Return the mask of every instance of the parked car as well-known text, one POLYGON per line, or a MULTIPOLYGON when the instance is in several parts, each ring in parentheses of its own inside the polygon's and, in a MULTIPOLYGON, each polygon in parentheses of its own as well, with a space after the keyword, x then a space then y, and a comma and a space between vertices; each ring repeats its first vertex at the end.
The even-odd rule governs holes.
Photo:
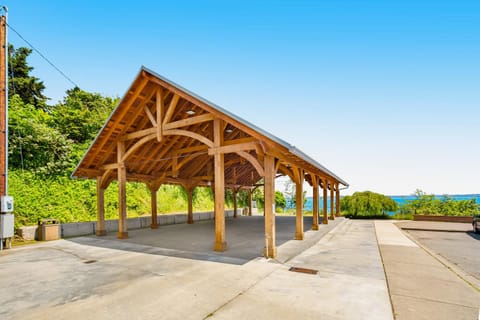
POLYGON ((474 214, 472 223, 473 227, 473 232, 476 233, 480 233, 480 224, 479 219, 480 221, 480 215, 475 215, 474 214))

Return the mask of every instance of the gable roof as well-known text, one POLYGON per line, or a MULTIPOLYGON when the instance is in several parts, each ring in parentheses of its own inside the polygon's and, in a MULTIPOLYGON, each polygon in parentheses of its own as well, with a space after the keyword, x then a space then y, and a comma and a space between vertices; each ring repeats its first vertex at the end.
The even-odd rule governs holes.
POLYGON ((308 176, 314 175, 333 183, 348 186, 348 183, 294 146, 228 111, 154 72, 148 68, 142 67, 129 89, 109 117, 71 176, 85 179, 101 177, 106 185, 111 181, 116 179, 115 169, 118 161, 117 146, 119 141, 123 141, 126 151, 124 161, 127 171, 127 180, 134 181, 182 184, 194 181, 196 185, 209 185, 213 179, 213 157, 210 152, 213 147, 213 119, 221 119, 224 131, 225 171, 225 181, 227 186, 254 186, 261 178, 261 163, 265 152, 273 154, 278 160, 278 173, 291 175, 290 167, 297 167, 306 171, 308 176))

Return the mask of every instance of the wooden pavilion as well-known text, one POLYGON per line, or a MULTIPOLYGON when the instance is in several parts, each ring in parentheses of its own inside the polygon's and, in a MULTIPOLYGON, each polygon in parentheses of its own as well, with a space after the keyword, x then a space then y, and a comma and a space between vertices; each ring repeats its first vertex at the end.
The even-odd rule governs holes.
MULTIPOLYGON (((118 180, 119 222, 118 239, 127 238, 126 181, 144 182, 151 192, 152 228, 157 228, 157 191, 162 184, 176 184, 184 187, 188 195, 188 223, 193 223, 192 194, 196 186, 211 186, 214 192, 215 214, 215 235, 214 250, 221 251, 226 249, 224 201, 225 188, 231 188, 235 196, 240 189, 249 190, 251 204, 251 193, 263 179, 265 206, 264 214, 266 243, 264 254, 269 257, 276 257, 274 199, 275 177, 287 175, 296 185, 296 203, 303 203, 303 182, 307 181, 313 187, 313 229, 318 231, 319 217, 319 188, 323 188, 323 224, 331 219, 340 214, 340 185, 348 187, 346 182, 293 146, 146 68, 142 67, 130 88, 110 116, 72 175, 71 177, 97 179, 97 202, 98 218, 96 232, 98 236, 106 235, 104 215, 104 191, 112 181, 118 180), (327 198, 330 190, 331 212, 327 218, 327 198)), ((295 239, 302 240, 304 235, 302 206, 297 206, 295 239)))

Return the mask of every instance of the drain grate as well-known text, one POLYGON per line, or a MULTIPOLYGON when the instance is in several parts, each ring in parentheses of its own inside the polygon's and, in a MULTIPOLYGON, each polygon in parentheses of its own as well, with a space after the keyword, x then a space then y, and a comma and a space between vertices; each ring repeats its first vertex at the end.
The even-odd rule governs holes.
POLYGON ((311 269, 305 268, 295 267, 291 267, 289 270, 289 271, 301 273, 310 274, 317 274, 318 272, 318 270, 311 269))
POLYGON ((89 264, 97 262, 97 260, 89 260, 82 262, 85 264, 89 264))

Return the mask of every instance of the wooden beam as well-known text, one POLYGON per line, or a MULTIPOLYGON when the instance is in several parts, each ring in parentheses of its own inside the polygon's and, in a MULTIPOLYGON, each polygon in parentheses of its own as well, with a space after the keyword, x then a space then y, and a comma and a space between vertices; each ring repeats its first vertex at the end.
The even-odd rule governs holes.
POLYGON ((245 151, 254 150, 256 147, 257 143, 255 142, 244 142, 246 143, 232 144, 231 144, 227 146, 223 146, 214 148, 210 148, 208 149, 208 153, 209 155, 213 155, 216 153, 233 153, 241 151, 245 151))
POLYGON ((258 144, 258 140, 252 137, 245 137, 243 138, 237 138, 230 140, 228 140, 224 141, 223 145, 226 146, 238 144, 252 142, 257 142, 258 144))
POLYGON ((206 151, 208 150, 208 146, 204 145, 198 145, 200 146, 195 146, 183 148, 178 149, 173 152, 176 154, 182 154, 201 151, 206 151))
MULTIPOLYGON (((227 246, 225 234, 225 214, 224 195, 225 190, 224 183, 224 154, 220 153, 214 155, 214 180, 215 216, 215 238, 214 251, 225 251, 227 246)), ((219 119, 214 119, 214 146, 219 147, 222 145, 223 141, 222 121, 219 119)))
POLYGON ((127 225, 127 220, 126 187, 126 168, 123 159, 125 151, 125 144, 122 140, 117 143, 117 160, 119 165, 117 170, 118 180, 118 204, 119 222, 118 239, 124 239, 128 238, 127 225))
POLYGON ((76 177, 82 178, 86 178, 85 177, 90 179, 95 178, 98 176, 102 175, 104 171, 102 170, 96 169, 80 168, 76 173, 76 177))
POLYGON ((233 201, 234 211, 233 218, 237 218, 237 197, 238 189, 235 189, 234 187, 233 192, 233 201))
POLYGON ((185 191, 187 191, 188 209, 188 215, 187 222, 188 224, 192 224, 194 223, 193 216, 193 195, 194 189, 195 187, 189 189, 185 191))
MULTIPOLYGON (((124 115, 129 111, 128 107, 140 94, 149 82, 149 79, 144 77, 140 81, 139 85, 136 87, 134 92, 126 99, 121 104, 121 113, 120 110, 117 110, 118 114, 115 115, 116 122, 111 125, 115 126, 115 124, 123 120, 124 115)), ((114 132, 112 129, 111 131, 107 132, 106 136, 103 138, 101 140, 93 153, 89 155, 89 161, 83 165, 87 167, 92 164, 95 160, 99 152, 103 151, 105 145, 110 139, 110 138, 114 132)), ((114 150, 115 146, 114 143, 111 148, 107 147, 107 154, 110 154, 114 150)), ((136 118, 132 118, 129 122, 127 122, 125 126, 125 131, 135 119, 136 118)), ((105 127, 100 133, 104 131, 105 127)), ((128 96, 128 92, 126 96, 128 96)))
POLYGON ((174 129, 170 130, 166 130, 162 133, 165 135, 177 135, 189 137, 191 138, 199 141, 211 148, 212 147, 214 146, 213 142, 207 138, 199 134, 190 131, 179 129, 174 129))
POLYGON ((275 165, 275 161, 274 157, 270 155, 266 155, 264 158, 264 162, 265 174, 264 179, 265 183, 264 190, 265 207, 264 205, 265 221, 265 238, 264 256, 268 258, 275 258, 277 254, 276 241, 275 218, 274 205, 275 207, 275 171, 274 173, 275 165))
POLYGON ((144 137, 149 135, 154 134, 158 131, 157 130, 154 126, 154 128, 150 128, 141 130, 127 134, 124 135, 119 139, 124 141, 131 140, 144 137))
POLYGON ((107 235, 105 225, 104 194, 105 189, 103 188, 102 187, 102 178, 100 175, 97 179, 97 221, 96 228, 95 232, 97 236, 103 236, 107 235))
POLYGON ((151 123, 154 128, 157 127, 157 122, 155 118, 151 112, 147 105, 144 105, 144 110, 147 116, 151 123))
POLYGON ((149 189, 151 194, 151 223, 150 228, 153 229, 158 229, 157 214, 157 197, 158 187, 155 185, 146 184, 149 189))
POLYGON ((257 159, 249 153, 244 151, 240 151, 235 153, 237 153, 237 154, 245 159, 250 162, 260 176, 265 176, 264 169, 257 159))
POLYGON ((339 185, 337 182, 336 189, 336 197, 335 195, 336 203, 336 217, 340 217, 341 216, 340 207, 340 194, 339 185))
POLYGON ((162 140, 163 136, 163 128, 162 117, 164 110, 164 102, 163 91, 160 87, 156 92, 156 108, 157 138, 158 143, 162 140))
POLYGON ((163 120, 163 125, 167 124, 171 119, 173 115, 179 99, 180 97, 175 93, 174 93, 171 100, 168 108, 166 112, 165 116, 163 120))
POLYGON ((327 197, 328 181, 324 180, 323 181, 323 224, 328 224, 327 209, 327 197))
POLYGON ((181 120, 173 122, 167 123, 163 126, 165 130, 169 130, 183 127, 205 122, 210 121, 214 119, 214 115, 207 113, 209 114, 198 115, 200 116, 191 117, 181 120))
POLYGON ((146 143, 151 140, 155 139, 155 137, 159 137, 155 134, 151 134, 151 135, 146 136, 141 139, 138 141, 128 149, 128 151, 124 153, 122 160, 122 162, 124 161, 139 148, 146 143))
POLYGON ((312 230, 318 230, 319 228, 319 214, 318 210, 319 204, 319 189, 317 177, 314 175, 312 175, 313 195, 313 202, 312 211, 313 217, 312 230))
POLYGON ((173 157, 171 160, 172 176, 173 177, 175 178, 178 177, 178 168, 177 164, 178 160, 178 157, 173 157))
POLYGON ((248 216, 252 216, 252 208, 253 210, 252 203, 252 195, 253 191, 254 190, 250 189, 248 191, 248 206, 249 210, 248 212, 248 216))
POLYGON ((304 240, 304 234, 303 211, 303 186, 304 174, 303 169, 298 168, 293 172, 297 171, 297 175, 298 179, 296 182, 296 225, 295 240, 304 240))
MULTIPOLYGON (((181 157, 184 158, 179 163, 177 157, 174 157, 178 163, 175 165, 175 169, 172 169, 172 171, 177 172, 184 166, 191 161, 196 158, 204 154, 200 153, 196 153, 186 156, 181 157)), ((173 165, 172 166, 173 168, 173 165)))
POLYGON ((334 202, 334 187, 333 183, 330 183, 330 216, 330 220, 334 220, 335 219, 334 210, 335 209, 334 202))

